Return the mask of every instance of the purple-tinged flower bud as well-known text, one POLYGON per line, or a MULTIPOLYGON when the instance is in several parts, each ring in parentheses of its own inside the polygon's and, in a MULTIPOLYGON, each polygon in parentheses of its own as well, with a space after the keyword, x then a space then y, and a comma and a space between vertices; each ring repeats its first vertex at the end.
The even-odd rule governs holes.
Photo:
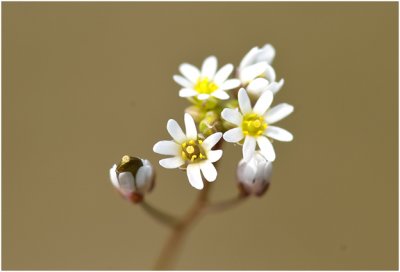
POLYGON ((247 162, 243 158, 239 163, 237 169, 237 177, 239 185, 241 192, 245 195, 252 195, 261 196, 268 190, 270 183, 272 172, 272 162, 268 162, 259 152, 256 152, 252 158, 247 162))
POLYGON ((150 162, 146 160, 126 155, 122 157, 121 161, 118 165, 114 164, 110 171, 110 177, 111 181, 114 186, 121 194, 124 197, 135 203, 142 202, 144 194, 149 192, 153 189, 155 181, 155 175, 154 170, 150 162))

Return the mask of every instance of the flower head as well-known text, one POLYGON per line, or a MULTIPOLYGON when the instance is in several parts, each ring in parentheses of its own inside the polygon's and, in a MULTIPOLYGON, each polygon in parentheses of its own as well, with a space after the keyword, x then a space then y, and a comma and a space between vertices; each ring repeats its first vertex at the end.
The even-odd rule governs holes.
POLYGON ((231 123, 238 126, 224 133, 223 137, 227 142, 238 143, 244 139, 243 148, 243 156, 244 160, 249 161, 253 156, 256 149, 257 143, 261 153, 268 161, 275 161, 275 151, 269 138, 281 141, 290 141, 294 138, 291 133, 281 128, 271 125, 289 115, 294 110, 293 106, 283 103, 269 109, 273 99, 273 95, 271 91, 265 91, 260 97, 252 108, 250 100, 245 89, 243 88, 239 90, 238 98, 240 111, 232 109, 224 109, 221 114, 222 118, 231 123))
POLYGON ((237 87, 240 85, 240 81, 236 79, 228 79, 233 70, 233 64, 227 64, 217 71, 217 59, 213 55, 204 60, 201 70, 190 64, 185 63, 180 65, 179 69, 183 76, 178 75, 174 75, 173 79, 182 87, 179 93, 179 97, 195 97, 199 100, 206 100, 212 97, 222 100, 227 100, 229 96, 226 91, 237 87))
POLYGON ((263 195, 268 188, 270 183, 270 179, 272 174, 272 162, 268 162, 261 154, 260 152, 256 152, 252 158, 248 162, 243 159, 239 162, 237 169, 237 178, 241 189, 244 194, 249 195, 254 195, 259 196, 263 195))
POLYGON ((142 159, 126 155, 122 157, 121 161, 117 166, 115 163, 109 172, 111 181, 115 188, 126 198, 134 202, 140 202, 144 194, 151 191, 154 185, 154 171, 151 163, 147 160, 142 159))
POLYGON ((274 69, 271 65, 275 55, 275 50, 270 44, 266 44, 263 48, 254 47, 244 56, 239 66, 238 71, 238 76, 241 81, 243 85, 248 85, 246 89, 252 96, 259 97, 265 90, 269 90, 274 93, 278 92, 284 84, 284 80, 282 79, 277 82, 276 79, 276 74, 274 69))
POLYGON ((176 168, 181 167, 186 168, 187 175, 190 183, 194 188, 201 190, 204 186, 201 174, 202 173, 206 180, 210 182, 215 181, 217 176, 217 172, 213 164, 221 158, 222 154, 222 150, 211 150, 218 143, 222 136, 222 132, 215 133, 209 136, 204 140, 198 135, 195 123, 192 117, 187 112, 184 116, 186 131, 185 135, 176 120, 170 119, 167 124, 167 129, 173 140, 171 141, 160 141, 155 144, 153 148, 154 152, 164 155, 169 155, 174 156, 159 161, 160 165, 166 168, 176 168))

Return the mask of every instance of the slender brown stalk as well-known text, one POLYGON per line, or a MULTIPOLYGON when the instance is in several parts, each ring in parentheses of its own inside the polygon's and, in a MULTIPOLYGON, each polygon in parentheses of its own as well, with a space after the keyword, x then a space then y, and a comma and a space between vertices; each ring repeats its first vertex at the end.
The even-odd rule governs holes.
POLYGON ((225 200, 220 202, 207 205, 205 212, 220 212, 225 211, 234 207, 238 205, 244 201, 246 198, 247 200, 247 196, 242 194, 239 194, 239 195, 233 198, 225 200))
POLYGON ((143 209, 156 220, 161 223, 167 226, 171 227, 175 227, 178 223, 179 222, 178 219, 171 215, 156 208, 144 200, 140 203, 143 209))
POLYGON ((172 232, 166 243, 154 268, 154 269, 159 270, 165 270, 171 267, 175 260, 183 239, 189 229, 196 221, 202 214, 203 211, 207 204, 209 189, 210 191, 210 183, 205 183, 203 190, 199 194, 195 202, 190 210, 186 214, 181 221, 174 227, 172 232))

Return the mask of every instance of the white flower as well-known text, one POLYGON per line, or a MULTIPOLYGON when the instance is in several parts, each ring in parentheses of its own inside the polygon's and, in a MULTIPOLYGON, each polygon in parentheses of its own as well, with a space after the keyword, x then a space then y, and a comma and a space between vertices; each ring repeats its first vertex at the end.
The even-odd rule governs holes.
POLYGON ((276 94, 280 90, 284 83, 284 81, 282 78, 278 83, 276 80, 276 74, 274 69, 271 65, 275 55, 275 50, 270 44, 266 44, 263 48, 254 47, 244 56, 239 66, 238 71, 238 76, 241 81, 243 85, 248 85, 246 89, 249 93, 259 97, 265 90, 269 90, 276 94))
POLYGON ((260 153, 261 152, 256 152, 249 162, 248 162, 243 159, 239 162, 237 169, 237 178, 242 191, 246 194, 261 196, 268 188, 270 183, 270 179, 272 174, 272 162, 268 162, 260 153))
POLYGON ((236 128, 231 129, 224 133, 223 137, 228 142, 238 143, 244 139, 243 150, 243 157, 247 162, 252 158, 256 149, 256 143, 259 146, 261 154, 269 161, 275 161, 275 152, 271 142, 266 136, 273 139, 281 141, 292 141, 293 137, 291 133, 281 128, 271 125, 289 115, 295 109, 291 105, 284 103, 278 105, 268 110, 273 100, 273 95, 271 91, 265 91, 255 104, 253 109, 245 89, 241 88, 238 95, 238 99, 240 111, 226 108, 222 111, 221 116, 227 121, 237 126, 236 128))
POLYGON ((148 160, 132 157, 125 155, 117 166, 115 163, 109 172, 111 181, 115 188, 126 198, 132 201, 137 202, 141 200, 141 196, 146 193, 151 191, 154 185, 154 172, 153 168, 151 164, 148 160))
POLYGON ((217 59, 213 55, 204 60, 201 71, 196 67, 190 64, 185 63, 180 65, 179 69, 184 77, 178 75, 174 75, 173 78, 182 88, 179 93, 179 97, 195 97, 200 100, 206 100, 211 97, 215 97, 222 100, 230 98, 226 91, 238 87, 241 82, 237 79, 228 79, 233 70, 233 64, 227 64, 217 71, 217 59))
POLYGON ((174 157, 159 160, 160 165, 166 168, 177 168, 187 164, 186 170, 190 184, 195 188, 200 190, 204 187, 201 172, 207 181, 211 182, 216 180, 217 175, 217 171, 213 164, 221 158, 222 154, 222 150, 211 150, 219 141, 222 136, 222 132, 215 133, 203 140, 198 137, 196 126, 192 117, 186 113, 184 117, 186 131, 185 135, 176 120, 170 119, 167 124, 167 129, 174 141, 160 141, 154 145, 153 150, 155 152, 164 155, 170 155, 174 157))

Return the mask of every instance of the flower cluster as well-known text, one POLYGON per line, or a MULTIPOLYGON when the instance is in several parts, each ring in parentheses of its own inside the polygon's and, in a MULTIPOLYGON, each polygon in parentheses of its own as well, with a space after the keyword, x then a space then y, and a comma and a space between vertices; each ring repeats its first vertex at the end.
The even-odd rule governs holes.
POLYGON ((202 64, 200 69, 191 64, 185 63, 179 66, 180 75, 173 75, 174 81, 180 85, 179 96, 188 99, 192 105, 187 108, 184 118, 186 133, 184 133, 176 121, 171 119, 167 122, 167 130, 173 139, 169 141, 160 141, 154 145, 153 151, 162 155, 173 156, 168 158, 160 160, 160 165, 166 168, 179 168, 186 171, 189 182, 196 190, 204 187, 202 176, 209 182, 215 181, 217 177, 217 171, 213 163, 217 162, 222 156, 221 146, 224 141, 238 144, 242 146, 243 160, 239 163, 237 177, 242 189, 248 194, 261 195, 269 183, 272 169, 272 163, 276 158, 276 153, 272 144, 273 140, 288 142, 293 140, 293 135, 285 129, 273 125, 293 112, 293 106, 284 103, 271 107, 274 96, 282 87, 284 83, 283 79, 277 80, 275 71, 271 64, 275 56, 275 49, 268 43, 262 48, 254 47, 245 55, 234 73, 234 77, 230 78, 234 69, 233 64, 226 64, 219 69, 217 58, 213 56, 207 57, 202 64))

